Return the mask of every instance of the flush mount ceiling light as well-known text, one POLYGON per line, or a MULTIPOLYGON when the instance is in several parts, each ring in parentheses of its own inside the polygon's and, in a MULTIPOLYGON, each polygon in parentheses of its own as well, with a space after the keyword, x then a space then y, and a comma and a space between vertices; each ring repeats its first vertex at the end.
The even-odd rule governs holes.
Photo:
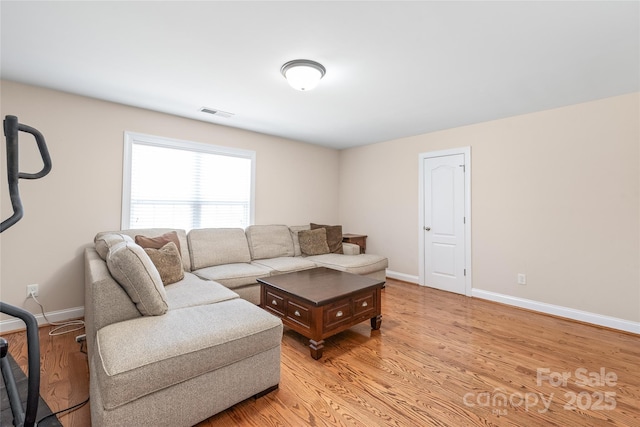
POLYGON ((287 80, 290 86, 297 90, 306 91, 314 89, 325 74, 326 70, 324 66, 317 62, 303 59, 298 59, 287 62, 283 65, 280 70, 282 74, 287 80))

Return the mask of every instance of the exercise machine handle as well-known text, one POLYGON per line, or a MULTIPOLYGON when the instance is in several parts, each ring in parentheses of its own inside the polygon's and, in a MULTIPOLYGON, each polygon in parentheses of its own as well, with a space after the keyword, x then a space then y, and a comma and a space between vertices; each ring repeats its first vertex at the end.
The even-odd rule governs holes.
POLYGON ((30 126, 19 123, 16 116, 7 115, 3 123, 6 140, 7 154, 7 172, 10 198, 13 210, 13 214, 0 224, 0 232, 4 231, 19 221, 22 217, 24 213, 20 196, 18 182, 20 178, 27 179, 38 179, 44 177, 51 171, 52 165, 51 160, 44 137, 38 130, 30 126), (34 136, 43 162, 43 167, 39 172, 33 173, 19 172, 19 155, 18 136, 20 131, 28 133, 34 136))

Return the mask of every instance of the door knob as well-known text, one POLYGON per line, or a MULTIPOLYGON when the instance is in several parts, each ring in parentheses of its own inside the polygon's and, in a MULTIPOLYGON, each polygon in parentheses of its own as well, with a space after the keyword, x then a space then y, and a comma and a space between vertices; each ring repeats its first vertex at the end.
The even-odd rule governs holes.
POLYGON ((425 227, 423 228, 427 231, 430 231, 432 229, 429 227, 425 227))

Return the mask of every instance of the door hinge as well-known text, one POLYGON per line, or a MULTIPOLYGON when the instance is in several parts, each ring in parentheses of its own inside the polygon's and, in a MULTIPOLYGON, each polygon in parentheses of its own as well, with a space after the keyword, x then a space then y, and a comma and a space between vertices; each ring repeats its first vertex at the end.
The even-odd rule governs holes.
POLYGON ((463 224, 466 224, 466 217, 463 217, 463 224))
POLYGON ((460 165, 458 166, 463 168, 463 173, 467 172, 466 171, 466 167, 463 163, 463 165, 460 165))
POLYGON ((464 269, 464 276, 466 276, 466 269, 464 269))

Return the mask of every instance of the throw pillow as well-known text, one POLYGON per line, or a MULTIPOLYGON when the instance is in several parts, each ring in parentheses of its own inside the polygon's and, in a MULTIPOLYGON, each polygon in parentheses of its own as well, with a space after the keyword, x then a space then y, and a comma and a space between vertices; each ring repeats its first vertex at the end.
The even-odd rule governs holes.
POLYGON ((143 248, 131 242, 124 242, 110 248, 107 258, 107 266, 114 279, 122 286, 143 316, 160 315, 166 313, 168 306, 166 299, 166 293, 160 275, 143 248))
POLYGON ((156 237, 149 237, 141 235, 135 235, 135 243, 139 245, 144 248, 160 249, 166 245, 167 243, 172 242, 176 245, 179 255, 181 249, 178 235, 176 231, 172 231, 156 237))
POLYGON ((298 237, 302 254, 308 256, 325 254, 330 253, 327 241, 326 230, 323 228, 318 228, 313 230, 303 230, 298 232, 298 237))
POLYGON ((310 226, 311 229, 325 228, 327 236, 327 242, 331 253, 342 254, 343 252, 343 247, 342 242, 343 238, 342 227, 341 225, 329 226, 331 225, 323 225, 311 223, 310 226))
POLYGON ((133 240, 130 236, 123 234, 107 232, 98 233, 94 239, 95 248, 101 258, 106 261, 107 256, 110 248, 120 243, 125 242, 129 242, 133 243, 133 240))
POLYGON ((180 254, 174 242, 169 242, 160 249, 144 248, 145 251, 159 272, 162 282, 165 286, 179 281, 184 278, 184 272, 181 259, 180 254))
POLYGON ((301 226, 290 226, 289 228, 291 236, 293 241, 294 247, 294 256, 301 256, 301 252, 300 247, 298 233, 303 230, 310 230, 310 226, 308 225, 303 225, 301 226))

